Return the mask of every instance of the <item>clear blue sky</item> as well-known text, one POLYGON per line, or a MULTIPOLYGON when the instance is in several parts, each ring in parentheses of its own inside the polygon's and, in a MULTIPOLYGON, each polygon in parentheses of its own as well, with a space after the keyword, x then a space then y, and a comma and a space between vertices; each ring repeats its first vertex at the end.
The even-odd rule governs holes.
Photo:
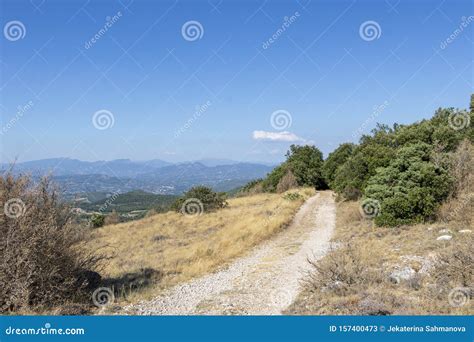
POLYGON ((206 158, 227 158, 245 161, 279 162, 291 142, 314 143, 326 154, 345 141, 357 141, 358 134, 370 131, 377 123, 408 123, 428 117, 440 106, 466 108, 473 89, 473 41, 474 13, 472 1, 315 1, 149 1, 129 0, 115 1, 1 0, 0 22, 3 33, 0 40, 2 143, 2 162, 9 162, 15 157, 21 161, 55 157, 69 157, 87 160, 126 158, 138 160, 157 158, 172 161, 206 158), (271 125, 271 114, 279 109, 285 118, 291 117, 291 125, 277 129, 271 125), (109 127, 106 122, 93 122, 94 112, 106 110, 113 114, 113 125, 109 127), (198 21, 201 36, 183 35, 182 28, 189 21, 198 21), (11 21, 20 21, 20 37, 7 30, 11 21), (368 31, 361 33, 361 25, 370 20, 369 26, 368 31), (108 20, 112 23, 106 32, 99 33, 108 20), (97 33, 100 37, 95 43, 87 44, 97 33), (370 24, 375 30, 375 36, 370 35, 370 24), (205 107, 196 114, 196 106, 205 107), (28 107, 19 113, 18 106, 28 107))

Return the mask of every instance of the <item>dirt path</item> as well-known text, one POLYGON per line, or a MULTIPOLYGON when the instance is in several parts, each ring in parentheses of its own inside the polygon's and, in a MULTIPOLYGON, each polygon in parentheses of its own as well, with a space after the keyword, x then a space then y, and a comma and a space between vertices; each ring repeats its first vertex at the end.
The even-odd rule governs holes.
POLYGON ((306 258, 319 259, 327 252, 335 224, 335 205, 332 192, 320 192, 306 201, 296 215, 291 225, 284 231, 265 243, 257 247, 247 255, 238 259, 225 268, 211 274, 174 287, 161 296, 149 301, 131 305, 125 308, 126 313, 148 315, 191 315, 196 314, 227 315, 276 315, 291 304, 299 292, 300 280, 310 268, 306 258))

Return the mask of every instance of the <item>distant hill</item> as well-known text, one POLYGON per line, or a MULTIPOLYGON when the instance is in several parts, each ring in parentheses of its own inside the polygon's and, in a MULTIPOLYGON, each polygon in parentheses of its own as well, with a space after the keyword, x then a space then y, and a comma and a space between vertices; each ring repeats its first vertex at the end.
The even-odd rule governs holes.
MULTIPOLYGON (((36 177, 42 175, 51 174, 53 179, 62 189, 69 200, 73 194, 84 193, 108 194, 117 193, 124 193, 136 190, 140 190, 155 194, 179 194, 196 185, 204 185, 212 187, 216 191, 227 191, 244 185, 251 180, 264 177, 274 167, 255 163, 240 163, 229 160, 213 159, 207 159, 202 162, 189 162, 173 164, 160 160, 142 161, 133 161, 126 159, 107 161, 88 162, 66 158, 56 158, 20 163, 16 163, 14 173, 29 173, 36 177), (214 165, 217 163, 227 163, 223 165, 214 165)), ((8 169, 8 165, 2 164, 2 170, 8 169)))
MULTIPOLYGON (((104 175, 116 177, 133 177, 139 174, 151 172, 161 167, 170 165, 172 164, 158 159, 147 161, 132 161, 128 159, 120 159, 109 161, 100 161, 90 162, 67 158, 54 158, 50 159, 46 159, 19 163, 15 163, 14 172, 30 173, 35 176, 47 174, 51 173, 55 176, 85 175, 94 174, 104 175)), ((2 164, 2 170, 7 169, 10 165, 2 164)))
MULTIPOLYGON (((159 212, 168 210, 172 203, 176 200, 177 196, 171 195, 160 195, 137 190, 126 193, 106 196, 106 197, 92 203, 88 202, 82 201, 80 196, 76 196, 75 206, 87 211, 99 211, 105 214, 113 211, 114 210, 120 213, 126 213, 136 211, 154 209, 159 212)), ((84 198, 86 198, 88 194, 84 194, 84 198)))

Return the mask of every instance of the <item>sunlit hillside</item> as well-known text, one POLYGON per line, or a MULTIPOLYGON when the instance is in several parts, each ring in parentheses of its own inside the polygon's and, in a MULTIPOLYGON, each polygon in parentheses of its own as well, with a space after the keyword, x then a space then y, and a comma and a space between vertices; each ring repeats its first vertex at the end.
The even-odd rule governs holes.
POLYGON ((315 192, 309 188, 291 190, 282 194, 266 193, 236 198, 228 200, 228 207, 215 212, 194 216, 188 216, 174 212, 159 214, 136 221, 106 226, 95 231, 85 246, 92 251, 97 251, 110 257, 104 264, 102 275, 110 280, 111 285, 130 300, 147 294, 154 294, 162 289, 184 280, 210 272, 234 258, 248 251, 253 246, 285 228, 304 201, 315 192), (301 196, 287 196, 296 192, 301 196))

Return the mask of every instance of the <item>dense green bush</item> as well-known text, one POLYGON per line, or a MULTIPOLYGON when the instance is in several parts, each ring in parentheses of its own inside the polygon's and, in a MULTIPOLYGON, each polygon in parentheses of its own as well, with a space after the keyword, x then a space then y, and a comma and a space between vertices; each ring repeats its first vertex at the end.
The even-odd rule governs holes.
POLYGON ((105 215, 96 213, 94 213, 91 217, 90 222, 90 226, 91 224, 92 228, 99 228, 105 225, 105 215))
POLYGON ((228 204, 226 200, 226 194, 214 192, 211 188, 204 186, 196 186, 187 191, 183 196, 176 200, 173 205, 173 209, 187 215, 198 215, 205 212, 209 212, 226 207, 228 204))
POLYGON ((323 162, 322 172, 326 182, 329 186, 333 186, 333 183, 336 176, 336 172, 340 166, 342 166, 353 153, 355 145, 351 143, 343 143, 335 150, 329 154, 327 159, 323 162))
POLYGON ((311 186, 320 189, 328 187, 325 183, 324 178, 322 174, 323 158, 322 152, 314 146, 307 145, 303 146, 291 145, 289 150, 286 155, 287 159, 286 163, 296 178, 299 186, 311 186))
POLYGON ((416 143, 403 147, 397 151, 397 155, 388 166, 377 169, 376 174, 369 179, 365 192, 365 197, 380 201, 380 213, 375 219, 376 224, 393 226, 401 224, 422 222, 433 217, 440 202, 446 198, 451 191, 452 181, 447 169, 436 165, 430 161, 431 146, 425 143, 416 143))
MULTIPOLYGON (((318 189, 322 189, 327 188, 322 172, 323 160, 322 152, 314 146, 306 145, 305 146, 291 145, 289 150, 286 154, 286 161, 271 171, 264 180, 260 183, 264 192, 277 192, 279 184, 285 176, 290 177, 295 179, 298 186, 307 186, 314 187, 318 189)), ((291 187, 293 187, 293 181, 287 183, 292 183, 291 187)))

